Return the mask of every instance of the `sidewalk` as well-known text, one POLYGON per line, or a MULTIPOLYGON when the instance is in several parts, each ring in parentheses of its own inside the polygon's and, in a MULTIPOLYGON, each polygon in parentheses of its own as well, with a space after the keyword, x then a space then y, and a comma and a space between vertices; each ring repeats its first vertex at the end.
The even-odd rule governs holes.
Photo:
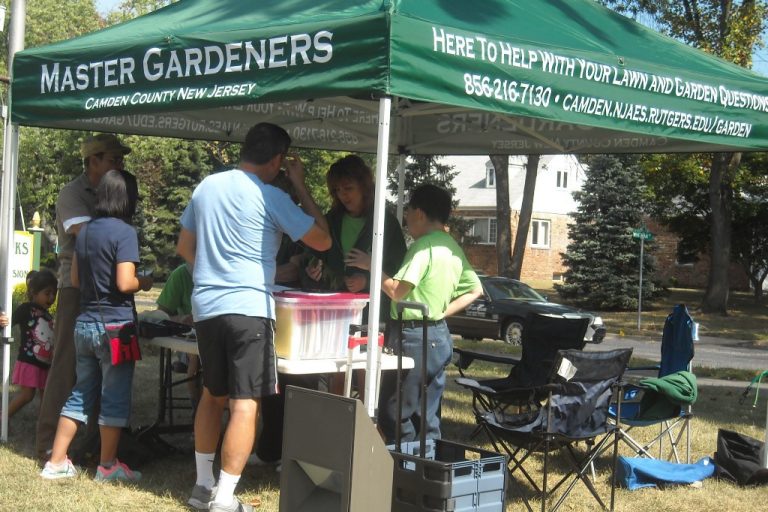
MULTIPOLYGON (((730 368, 750 370, 755 372, 768 369, 768 346, 756 346, 750 341, 709 337, 702 337, 695 345, 694 366, 702 366, 714 368, 730 368)), ((602 344, 587 344, 586 350, 609 350, 619 348, 633 348, 634 356, 657 361, 660 357, 660 339, 645 337, 631 337, 608 334, 602 344)))

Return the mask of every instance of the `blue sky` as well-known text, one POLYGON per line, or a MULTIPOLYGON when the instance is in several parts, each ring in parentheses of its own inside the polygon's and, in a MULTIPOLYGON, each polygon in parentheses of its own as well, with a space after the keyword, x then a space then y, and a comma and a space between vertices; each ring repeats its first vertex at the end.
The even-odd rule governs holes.
MULTIPOLYGON (((758 54, 754 56, 754 70, 768 77, 768 49, 764 49, 758 54)), ((96 0, 97 9, 102 13, 106 13, 116 7, 122 0, 96 0)))
POLYGON ((106 13, 116 7, 120 2, 120 0, 96 0, 96 6, 99 12, 103 14, 106 13))

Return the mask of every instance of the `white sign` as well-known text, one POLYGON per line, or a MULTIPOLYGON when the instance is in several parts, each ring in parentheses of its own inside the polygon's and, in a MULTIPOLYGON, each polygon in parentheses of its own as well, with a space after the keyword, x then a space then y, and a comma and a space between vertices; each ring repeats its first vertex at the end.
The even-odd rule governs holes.
POLYGON ((10 280, 11 288, 26 281, 26 276, 33 267, 34 247, 34 234, 23 231, 14 231, 14 254, 10 268, 11 273, 10 280))

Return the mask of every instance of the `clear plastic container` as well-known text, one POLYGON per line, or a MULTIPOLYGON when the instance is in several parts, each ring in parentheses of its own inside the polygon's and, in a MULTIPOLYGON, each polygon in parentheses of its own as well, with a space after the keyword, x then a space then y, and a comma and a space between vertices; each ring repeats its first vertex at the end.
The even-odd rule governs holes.
POLYGON ((278 357, 289 359, 335 359, 347 357, 349 330, 350 324, 359 324, 362 319, 362 312, 369 299, 368 294, 337 293, 314 293, 295 291, 274 292, 276 307, 276 321, 275 344, 278 357))

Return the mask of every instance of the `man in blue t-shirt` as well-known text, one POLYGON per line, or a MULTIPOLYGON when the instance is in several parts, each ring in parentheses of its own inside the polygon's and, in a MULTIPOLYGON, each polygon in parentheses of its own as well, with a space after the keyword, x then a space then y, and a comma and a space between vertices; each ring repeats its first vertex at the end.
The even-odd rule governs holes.
POLYGON ((197 479, 188 503, 196 509, 218 511, 253 511, 250 505, 240 503, 234 496, 234 490, 253 446, 260 398, 277 393, 276 358, 273 341, 275 310, 271 289, 274 283, 277 253, 283 233, 317 250, 327 250, 331 244, 327 223, 308 191, 304 181, 304 166, 298 158, 286 156, 291 140, 286 131, 273 124, 259 123, 249 130, 242 148, 239 168, 209 176, 198 185, 181 219, 182 228, 176 250, 193 268, 192 310, 202 365, 205 369, 203 377, 204 388, 195 417, 195 447, 197 479), (230 418, 223 437, 220 477, 217 483, 213 475, 213 461, 220 434, 223 410, 229 404, 230 418), (286 193, 270 184, 283 167, 302 205, 298 207, 286 193))

